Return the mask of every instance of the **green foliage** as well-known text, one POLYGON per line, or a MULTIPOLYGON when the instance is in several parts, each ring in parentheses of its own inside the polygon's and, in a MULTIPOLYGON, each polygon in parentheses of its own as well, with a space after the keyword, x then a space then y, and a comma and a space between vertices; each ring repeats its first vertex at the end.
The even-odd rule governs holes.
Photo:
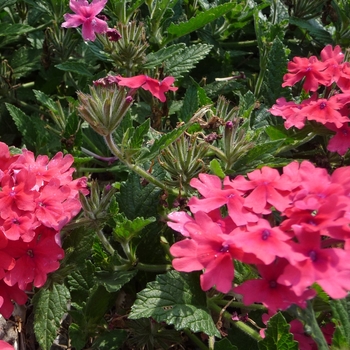
POLYGON ((281 349, 292 350, 298 350, 298 343, 293 340, 293 335, 289 331, 290 326, 285 319, 281 313, 278 313, 269 319, 267 326, 267 330, 265 332, 265 338, 259 342, 259 350, 277 350, 281 349))
POLYGON ((196 44, 185 48, 176 54, 164 61, 164 71, 166 75, 173 76, 177 78, 183 77, 183 74, 188 72, 195 67, 196 63, 205 58, 212 48, 212 46, 204 44, 196 44))
POLYGON ((33 301, 35 315, 34 324, 34 331, 40 345, 43 350, 49 350, 57 334, 60 324, 62 318, 67 311, 70 294, 68 290, 64 285, 55 284, 49 289, 42 289, 34 296, 33 301))
MULTIPOLYGON (((260 341, 240 329, 239 324, 230 318, 233 311, 245 312, 241 302, 228 295, 220 295, 214 288, 205 293, 200 289, 198 273, 184 274, 171 270, 170 244, 179 239, 166 224, 170 211, 187 209, 187 204, 194 191, 189 184, 192 178, 205 171, 223 178, 249 172, 264 166, 279 168, 296 159, 308 157, 327 165, 331 170, 350 163, 348 155, 341 157, 326 151, 325 143, 330 137, 329 131, 309 123, 302 129, 285 129, 282 118, 272 116, 268 110, 279 97, 297 101, 299 87, 281 88, 288 61, 294 57, 317 56, 326 44, 341 44, 344 53, 350 43, 350 6, 348 1, 217 0, 213 1, 178 0, 109 0, 102 14, 108 17, 108 27, 120 30, 124 37, 118 42, 110 41, 105 34, 98 34, 95 42, 83 41, 80 28, 61 28, 65 13, 72 13, 66 0, 1 0, 0 8, 0 139, 19 148, 24 146, 36 154, 72 153, 75 157, 76 177, 88 177, 90 194, 80 197, 84 212, 61 230, 65 256, 58 271, 53 273, 44 289, 33 290, 34 329, 36 340, 43 350, 50 348, 70 303, 69 338, 74 349, 146 349, 195 348, 207 348, 206 337, 210 336, 208 346, 215 350, 298 349, 287 322, 292 317, 302 320, 306 330, 315 340, 319 349, 328 349, 319 326, 325 323, 329 312, 336 326, 331 349, 348 349, 350 341, 349 307, 347 299, 329 301, 326 293, 318 289, 319 299, 304 310, 293 307, 270 318, 264 339, 260 341), (160 81, 169 76, 174 76, 177 92, 166 92, 166 102, 162 102, 148 91, 126 88, 121 100, 133 103, 112 136, 118 152, 108 147, 104 138, 78 116, 85 103, 77 100, 77 91, 88 91, 88 85, 108 75, 146 75, 160 81), (113 314, 118 316, 118 330, 106 326, 113 314), (215 300, 228 305, 221 313, 211 305, 215 300), (236 126, 231 133, 225 127, 228 120, 236 126), (167 154, 171 164, 163 165, 167 154)), ((258 275, 252 266, 235 261, 235 283, 239 284, 258 275)), ((249 315, 261 328, 261 308, 259 312, 250 311, 249 315)), ((258 334, 253 323, 247 327, 258 334)))
POLYGON ((332 309, 334 321, 336 325, 336 330, 332 344, 337 347, 341 348, 345 346, 350 344, 350 320, 349 315, 350 307, 348 298, 337 300, 331 300, 330 303, 332 309))
POLYGON ((214 324, 209 312, 206 306, 205 295, 201 290, 198 281, 197 276, 181 274, 175 271, 171 271, 166 274, 157 276, 156 281, 148 283, 146 288, 137 294, 137 298, 133 306, 129 317, 132 319, 138 319, 146 317, 151 317, 160 322, 166 322, 174 325, 175 329, 179 330, 188 328, 194 332, 203 332, 209 335, 213 335, 220 336, 220 335, 214 324))

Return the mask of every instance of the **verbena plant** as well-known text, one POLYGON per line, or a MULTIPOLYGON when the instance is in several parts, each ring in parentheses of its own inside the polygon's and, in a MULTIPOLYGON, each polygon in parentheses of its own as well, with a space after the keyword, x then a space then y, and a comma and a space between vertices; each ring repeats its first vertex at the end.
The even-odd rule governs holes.
MULTIPOLYGON (((350 4, 346 1, 267 0, 215 1, 69 0, 4 0, 0 5, 0 116, 1 120, 0 169, 0 313, 7 318, 12 317, 13 303, 30 305, 26 327, 32 327, 40 349, 50 349, 61 327, 68 329, 69 346, 78 349, 329 349, 348 349, 350 342, 350 325, 347 296, 350 289, 349 241, 350 237, 349 128, 350 78, 349 47, 350 4)), ((1 348, 12 349, 12 344, 0 341, 1 348)))

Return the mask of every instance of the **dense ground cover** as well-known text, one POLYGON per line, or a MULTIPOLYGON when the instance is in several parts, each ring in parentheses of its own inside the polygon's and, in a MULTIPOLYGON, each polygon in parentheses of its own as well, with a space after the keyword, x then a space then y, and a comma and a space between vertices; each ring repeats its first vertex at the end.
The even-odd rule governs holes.
POLYGON ((5 0, 0 3, 0 310, 0 349, 7 349, 211 349, 349 349, 350 337, 348 294, 350 287, 350 161, 349 157, 350 53, 350 3, 346 0, 250 0, 222 1, 158 0, 69 0, 5 0))

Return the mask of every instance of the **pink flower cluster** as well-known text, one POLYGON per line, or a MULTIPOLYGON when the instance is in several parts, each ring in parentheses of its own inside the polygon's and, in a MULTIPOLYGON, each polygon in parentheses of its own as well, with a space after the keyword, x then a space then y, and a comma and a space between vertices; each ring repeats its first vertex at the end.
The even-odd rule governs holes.
POLYGON ((13 308, 12 299, 19 304, 25 304, 27 297, 25 291, 33 286, 38 287, 43 286, 47 279, 47 274, 59 269, 59 261, 65 256, 60 241, 60 230, 67 223, 80 211, 81 205, 77 195, 80 190, 84 195, 88 193, 86 186, 86 178, 72 179, 72 174, 75 170, 71 166, 74 160, 72 156, 58 153, 50 160, 47 156, 38 156, 35 160, 34 153, 24 149, 21 154, 12 155, 6 144, 0 142, 0 314, 7 318, 12 314, 13 308))
POLYGON ((316 293, 311 287, 316 282, 333 298, 344 298, 350 288, 350 167, 339 168, 330 176, 325 169, 315 167, 312 163, 305 161, 300 164, 294 161, 283 168, 282 175, 275 169, 267 167, 248 173, 246 177, 240 175, 232 180, 228 177, 221 181, 216 175, 200 174, 198 179, 192 179, 190 183, 201 194, 202 198, 192 197, 187 204, 194 216, 182 211, 170 213, 168 225, 187 238, 172 245, 170 251, 174 258, 172 264, 176 270, 186 272, 203 270, 200 280, 202 289, 206 291, 215 286, 218 291, 225 293, 231 291, 234 278, 234 260, 254 265, 260 277, 256 279, 248 280, 233 289, 235 293, 241 294, 246 305, 256 302, 263 303, 272 314, 279 309, 284 310, 293 304, 304 307, 307 300, 313 298, 316 293))
POLYGON ((336 134, 332 137, 327 147, 329 151, 338 153, 343 156, 350 147, 350 129, 348 125, 349 119, 350 95, 350 62, 343 62, 344 56, 339 45, 333 49, 331 45, 327 45, 321 52, 321 61, 315 55, 308 58, 294 57, 292 61, 288 63, 288 73, 283 77, 284 82, 282 86, 292 86, 298 82, 303 80, 303 89, 307 92, 312 92, 312 96, 299 103, 292 101, 287 102, 285 98, 279 98, 269 111, 276 116, 280 116, 286 120, 284 124, 287 129, 293 126, 299 129, 304 127, 306 120, 319 122, 336 134), (317 93, 321 86, 325 87, 321 96, 317 93))

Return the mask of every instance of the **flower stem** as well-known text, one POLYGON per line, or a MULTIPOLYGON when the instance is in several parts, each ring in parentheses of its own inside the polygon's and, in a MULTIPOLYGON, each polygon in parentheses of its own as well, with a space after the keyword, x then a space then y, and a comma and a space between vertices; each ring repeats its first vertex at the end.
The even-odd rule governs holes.
POLYGON ((160 265, 155 265, 145 264, 140 262, 139 261, 135 267, 135 268, 139 270, 151 272, 161 272, 168 271, 172 269, 172 265, 168 264, 160 265))
POLYGON ((102 244, 107 251, 113 256, 115 252, 114 248, 113 248, 104 235, 102 229, 97 229, 96 232, 97 235, 102 244))
POLYGON ((209 349, 203 342, 199 340, 197 336, 194 334, 188 329, 184 329, 184 331, 188 337, 189 337, 192 342, 196 344, 196 346, 202 350, 209 350, 209 349))
POLYGON ((108 134, 110 135, 104 136, 105 141, 107 145, 110 149, 113 154, 131 170, 149 182, 162 189, 165 191, 177 194, 178 193, 173 191, 175 190, 169 188, 163 183, 154 177, 148 172, 139 166, 135 164, 130 163, 128 160, 124 159, 123 155, 122 153, 114 142, 112 134, 108 134))
POLYGON ((222 308, 215 303, 211 300, 209 300, 208 305, 209 308, 222 315, 222 317, 226 319, 228 321, 233 325, 257 341, 261 341, 262 339, 260 335, 253 329, 245 323, 241 321, 233 321, 232 319, 232 315, 228 312, 226 311, 222 312, 222 308))

